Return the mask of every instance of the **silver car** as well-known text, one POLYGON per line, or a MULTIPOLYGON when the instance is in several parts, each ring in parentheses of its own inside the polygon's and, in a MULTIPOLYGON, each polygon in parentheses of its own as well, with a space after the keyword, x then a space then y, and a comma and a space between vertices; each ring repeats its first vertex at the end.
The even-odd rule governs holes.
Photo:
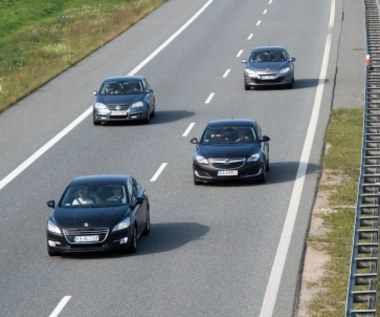
POLYGON ((289 88, 293 88, 294 78, 294 64, 295 58, 290 56, 285 48, 281 46, 263 46, 261 47, 257 47, 253 49, 248 60, 242 60, 242 63, 246 64, 244 71, 244 88, 247 90, 260 86, 275 86, 280 85, 289 88))

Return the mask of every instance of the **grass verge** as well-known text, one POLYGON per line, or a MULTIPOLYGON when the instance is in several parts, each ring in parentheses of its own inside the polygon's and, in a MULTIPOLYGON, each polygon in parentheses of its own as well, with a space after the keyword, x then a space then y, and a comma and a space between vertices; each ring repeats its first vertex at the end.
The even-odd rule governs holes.
POLYGON ((0 113, 6 109, 82 59, 127 29, 156 8, 167 0, 64 0, 46 1, 32 0, 0 1, 0 113))
POLYGON ((328 260, 323 266, 322 274, 308 286, 314 289, 314 295, 307 305, 307 310, 302 317, 329 317, 344 316, 351 255, 353 228, 357 197, 358 183, 360 172, 363 117, 363 109, 339 109, 332 112, 331 120, 326 133, 326 151, 323 159, 324 171, 320 183, 317 197, 325 197, 317 203, 312 218, 319 218, 322 222, 323 229, 317 234, 310 235, 307 242, 309 247, 327 256, 328 260))

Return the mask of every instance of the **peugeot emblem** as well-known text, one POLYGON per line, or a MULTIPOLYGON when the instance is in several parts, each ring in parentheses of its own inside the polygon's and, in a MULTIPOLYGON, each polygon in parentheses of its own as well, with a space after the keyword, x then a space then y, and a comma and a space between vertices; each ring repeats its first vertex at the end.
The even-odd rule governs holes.
POLYGON ((230 163, 230 162, 227 158, 224 162, 224 163, 227 167, 230 163))
POLYGON ((83 227, 88 228, 89 226, 89 225, 86 221, 83 225, 83 227))

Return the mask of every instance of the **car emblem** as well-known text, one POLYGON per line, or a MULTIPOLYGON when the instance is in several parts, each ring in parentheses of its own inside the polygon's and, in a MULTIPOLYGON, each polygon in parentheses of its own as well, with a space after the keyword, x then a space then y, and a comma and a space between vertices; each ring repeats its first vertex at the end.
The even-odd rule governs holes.
POLYGON ((88 228, 89 226, 89 225, 86 221, 83 225, 83 227, 88 228))
POLYGON ((116 110, 120 110, 122 108, 120 106, 116 106, 116 110))
POLYGON ((224 162, 224 163, 227 167, 230 163, 230 162, 227 158, 224 162))
POLYGON ((270 70, 270 68, 267 68, 266 70, 267 74, 270 70))

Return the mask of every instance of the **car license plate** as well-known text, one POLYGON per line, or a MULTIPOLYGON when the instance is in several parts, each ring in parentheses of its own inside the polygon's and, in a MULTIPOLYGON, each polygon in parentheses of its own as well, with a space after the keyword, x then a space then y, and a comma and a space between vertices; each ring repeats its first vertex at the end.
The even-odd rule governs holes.
POLYGON ((99 235, 90 235, 88 236, 76 236, 74 237, 74 241, 78 243, 89 242, 95 242, 99 241, 99 235))
POLYGON ((125 116, 127 115, 127 111, 121 111, 115 110, 117 111, 111 111, 111 116, 125 116))
POLYGON ((238 170, 221 170, 219 171, 218 171, 217 175, 220 176, 237 176, 238 174, 238 170))
POLYGON ((272 75, 261 75, 260 78, 262 80, 272 80, 276 79, 276 76, 272 75))

